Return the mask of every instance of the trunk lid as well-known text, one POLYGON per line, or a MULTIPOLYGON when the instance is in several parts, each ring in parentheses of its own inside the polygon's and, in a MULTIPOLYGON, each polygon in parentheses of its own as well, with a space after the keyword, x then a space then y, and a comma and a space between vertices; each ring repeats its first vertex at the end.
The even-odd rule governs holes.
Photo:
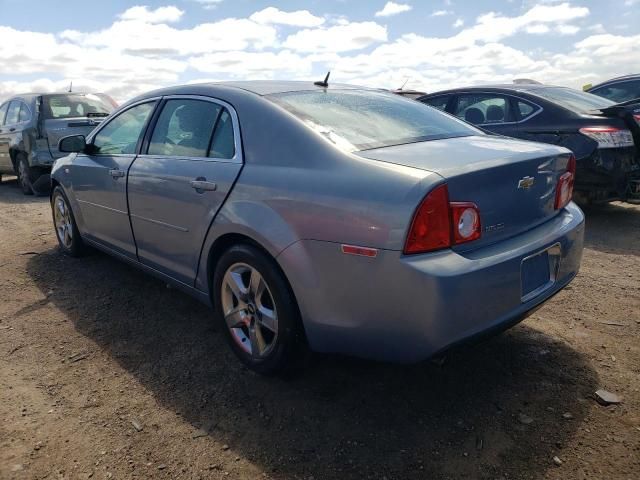
POLYGON ((609 118, 618 118, 622 119, 632 135, 635 148, 636 154, 640 156, 640 99, 636 99, 624 102, 589 112, 591 115, 609 118))
POLYGON ((103 121, 105 116, 95 116, 68 118, 61 118, 59 119, 51 118, 44 120, 44 133, 47 139, 50 153, 55 160, 67 154, 59 152, 58 147, 58 143, 61 138, 72 135, 84 135, 85 137, 98 125, 103 121))
POLYGON ((568 159, 572 155, 568 150, 551 145, 515 140, 494 136, 471 136, 401 145, 357 152, 357 155, 370 159, 419 168, 436 173, 445 179, 448 186, 450 201, 473 202, 479 207, 482 229, 482 235, 480 239, 455 247, 456 250, 465 251, 500 241, 531 229, 557 215, 558 211, 554 208, 556 188, 559 177, 566 172, 568 159))

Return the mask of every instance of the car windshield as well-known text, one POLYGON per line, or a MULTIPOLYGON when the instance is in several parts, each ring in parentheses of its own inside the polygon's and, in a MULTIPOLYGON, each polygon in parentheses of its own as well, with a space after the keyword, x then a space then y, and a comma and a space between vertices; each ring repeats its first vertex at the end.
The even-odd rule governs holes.
POLYGON ((591 111, 609 107, 615 104, 613 101, 588 93, 568 88, 560 87, 549 87, 532 90, 530 93, 541 97, 558 104, 565 108, 578 113, 587 113, 591 111))
POLYGON ((267 96, 299 118, 337 146, 350 152, 383 147, 446 138, 479 135, 483 133, 467 124, 424 104, 391 93, 360 90, 319 90, 315 91, 287 92, 267 96))
POLYGON ((44 97, 44 112, 45 118, 52 119, 59 119, 79 117, 102 117, 107 116, 114 110, 115 105, 109 101, 108 97, 97 94, 61 94, 59 95, 49 95, 44 97))

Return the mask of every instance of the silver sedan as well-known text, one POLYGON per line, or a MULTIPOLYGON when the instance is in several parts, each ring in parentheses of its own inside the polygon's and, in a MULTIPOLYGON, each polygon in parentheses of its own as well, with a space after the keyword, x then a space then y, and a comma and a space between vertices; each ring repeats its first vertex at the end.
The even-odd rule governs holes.
POLYGON ((213 306, 233 350, 250 368, 266 374, 299 366, 309 350, 401 362, 418 362, 472 337, 514 325, 569 283, 576 276, 581 260, 584 226, 583 213, 571 201, 576 161, 567 149, 486 135, 470 125, 423 104, 382 91, 349 86, 291 82, 240 82, 175 87, 145 94, 125 104, 88 135, 62 138, 58 149, 71 154, 57 161, 52 171, 52 211, 60 248, 67 254, 80 255, 87 246, 95 247, 146 271, 213 306))

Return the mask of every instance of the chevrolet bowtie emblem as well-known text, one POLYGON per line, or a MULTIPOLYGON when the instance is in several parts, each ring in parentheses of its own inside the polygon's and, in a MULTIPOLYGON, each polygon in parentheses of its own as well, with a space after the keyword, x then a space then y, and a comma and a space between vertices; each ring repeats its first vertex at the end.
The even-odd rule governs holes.
POLYGON ((534 177, 527 176, 519 180, 518 185, 518 189, 529 189, 534 185, 535 181, 534 177))

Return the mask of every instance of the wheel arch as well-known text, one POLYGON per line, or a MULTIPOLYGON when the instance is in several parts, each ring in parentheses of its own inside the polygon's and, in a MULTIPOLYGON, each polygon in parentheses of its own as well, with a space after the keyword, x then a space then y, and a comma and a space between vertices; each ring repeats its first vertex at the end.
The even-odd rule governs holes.
POLYGON ((229 232, 222 235, 215 240, 209 249, 206 263, 207 267, 206 269, 208 293, 211 304, 215 309, 215 304, 213 286, 214 271, 218 261, 224 253, 230 248, 237 245, 247 245, 255 248, 271 260, 275 267, 282 276, 295 306, 299 326, 305 342, 307 342, 307 338, 305 326, 302 316, 300 306, 294 290, 286 273, 274 255, 265 247, 259 242, 250 236, 242 233, 234 232, 229 232))

